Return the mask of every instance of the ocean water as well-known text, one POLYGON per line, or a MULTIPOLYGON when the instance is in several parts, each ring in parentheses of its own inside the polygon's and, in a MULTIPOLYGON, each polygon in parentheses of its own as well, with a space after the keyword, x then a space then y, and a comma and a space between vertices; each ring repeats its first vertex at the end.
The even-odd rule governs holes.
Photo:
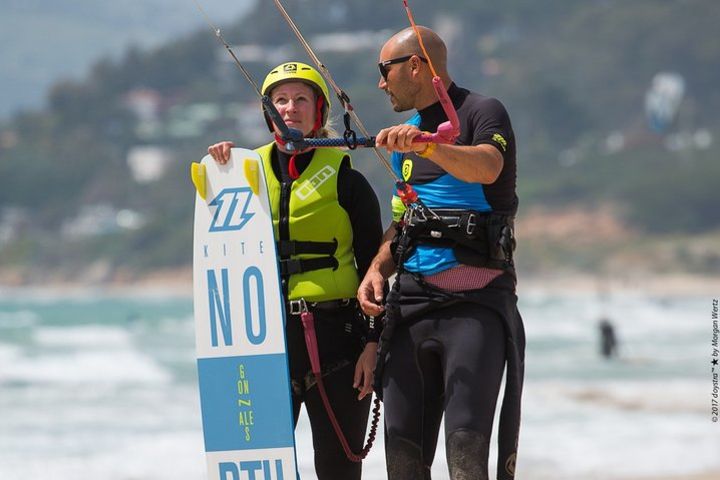
MULTIPOLYGON (((39 478, 58 480, 194 480, 206 478, 195 367, 194 334, 191 299, 182 297, 116 297, 93 293, 76 295, 0 290, 0 480, 39 478)), ((711 422, 711 296, 660 298, 639 293, 617 294, 602 298, 592 294, 545 295, 527 293, 520 298, 528 339, 526 385, 517 475, 525 479, 614 479, 661 475, 682 475, 720 470, 720 423, 711 422), (608 361, 599 357, 597 320, 605 315, 614 322, 620 342, 620 358, 608 361)), ((303 414, 296 433, 299 465, 303 479, 314 478, 309 425, 303 414)), ((381 437, 365 462, 365 479, 385 479, 383 445, 381 437)), ((434 479, 448 479, 442 437, 433 469, 434 479)))

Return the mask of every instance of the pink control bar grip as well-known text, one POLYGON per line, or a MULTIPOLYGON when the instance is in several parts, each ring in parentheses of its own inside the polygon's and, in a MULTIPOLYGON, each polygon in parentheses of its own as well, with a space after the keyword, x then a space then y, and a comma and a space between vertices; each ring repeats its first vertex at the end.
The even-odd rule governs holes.
POLYGON ((452 144, 460 133, 459 120, 455 109, 447 93, 445 86, 440 77, 437 76, 432 79, 434 89, 444 111, 449 120, 438 125, 437 132, 429 135, 425 134, 421 134, 413 139, 413 143, 437 143, 452 144))

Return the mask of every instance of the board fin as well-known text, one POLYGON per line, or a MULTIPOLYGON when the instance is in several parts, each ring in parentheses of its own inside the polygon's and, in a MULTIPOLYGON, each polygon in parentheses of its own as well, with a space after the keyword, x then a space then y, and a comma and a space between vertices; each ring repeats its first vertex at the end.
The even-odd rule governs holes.
POLYGON ((200 197, 205 201, 207 193, 206 178, 206 166, 200 163, 192 162, 191 165, 191 179, 200 197))
POLYGON ((252 191, 256 195, 258 195, 260 186, 259 181, 259 165, 257 160, 250 158, 245 158, 244 160, 243 169, 246 179, 252 191))

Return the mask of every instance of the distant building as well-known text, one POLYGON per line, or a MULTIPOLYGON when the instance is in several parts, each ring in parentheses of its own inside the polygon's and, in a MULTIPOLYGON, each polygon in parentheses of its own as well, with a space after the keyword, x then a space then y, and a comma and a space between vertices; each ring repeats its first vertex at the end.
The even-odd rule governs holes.
POLYGON ((272 138, 261 112, 261 107, 260 102, 249 102, 247 103, 235 103, 228 105, 227 111, 227 115, 235 119, 236 124, 236 128, 243 141, 248 143, 244 147, 249 148, 269 142, 272 138))
POLYGON ((381 47, 393 33, 389 30, 382 30, 380 31, 339 32, 316 35, 311 41, 316 51, 323 52, 352 52, 368 50, 374 51, 378 51, 381 47))
POLYGON ((24 208, 8 206, 0 209, 0 248, 16 239, 17 235, 28 222, 30 217, 24 208))
POLYGON ((0 149, 10 149, 15 147, 19 142, 19 136, 15 130, 5 130, 0 133, 0 149))
POLYGON ((123 98, 123 103, 127 109, 133 113, 137 121, 135 132, 141 139, 148 140, 156 138, 160 135, 162 126, 161 121, 161 115, 165 100, 160 92, 156 90, 147 88, 135 88, 126 93, 123 98))
POLYGON ((135 230, 142 227, 145 223, 144 216, 138 212, 126 209, 117 211, 113 206, 106 204, 88 205, 82 207, 76 216, 65 221, 60 229, 63 237, 70 239, 74 239, 115 233, 122 230, 135 230))
POLYGON ((176 138, 189 138, 198 137, 204 134, 211 123, 223 118, 222 110, 219 104, 208 102, 199 102, 195 103, 173 106, 168 113, 168 119, 166 127, 166 133, 170 136, 176 138))
POLYGON ((139 183, 148 183, 156 181, 163 177, 168 167, 172 162, 172 157, 166 149, 158 146, 147 145, 145 146, 136 146, 130 149, 127 156, 127 162, 134 180, 139 183))
POLYGON ((123 103, 128 109, 134 113, 137 119, 141 122, 150 122, 157 121, 159 117, 160 109, 162 102, 162 95, 157 90, 146 88, 136 88, 127 92, 123 98, 123 103))
MULTIPOLYGON (((377 51, 394 32, 386 29, 378 31, 369 31, 337 32, 320 34, 313 37, 309 40, 316 52, 351 52, 367 50, 377 51)), ((269 46, 256 44, 232 45, 233 51, 241 62, 256 62, 268 65, 275 65, 284 61, 293 56, 297 47, 293 44, 287 44, 276 46, 269 46)), ((229 56, 224 48, 219 47, 216 52, 217 58, 220 62, 233 62, 233 59, 229 56)))
POLYGON ((110 233, 114 232, 118 230, 116 219, 117 212, 111 205, 88 205, 82 207, 76 216, 65 221, 60 229, 64 238, 76 238, 87 237, 110 233))

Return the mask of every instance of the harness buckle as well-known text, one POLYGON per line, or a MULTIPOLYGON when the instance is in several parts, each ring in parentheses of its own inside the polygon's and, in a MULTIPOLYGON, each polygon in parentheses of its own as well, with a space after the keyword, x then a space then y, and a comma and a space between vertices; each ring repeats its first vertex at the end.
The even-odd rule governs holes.
POLYGON ((471 235, 475 232, 474 231, 477 226, 476 215, 475 213, 470 213, 468 216, 466 227, 466 231, 467 235, 471 235))
POLYGON ((441 217, 441 219, 445 225, 449 228, 454 228, 461 227, 462 225, 462 216, 451 216, 449 217, 441 217), (453 221, 454 219, 454 223, 450 223, 453 221))
POLYGON ((290 315, 299 315, 303 313, 308 311, 307 303, 304 298, 297 300, 290 300, 289 303, 290 315))
POLYGON ((414 226, 416 223, 424 223, 428 221, 426 213, 424 208, 413 207, 408 209, 408 222, 407 222, 410 226, 414 226))

